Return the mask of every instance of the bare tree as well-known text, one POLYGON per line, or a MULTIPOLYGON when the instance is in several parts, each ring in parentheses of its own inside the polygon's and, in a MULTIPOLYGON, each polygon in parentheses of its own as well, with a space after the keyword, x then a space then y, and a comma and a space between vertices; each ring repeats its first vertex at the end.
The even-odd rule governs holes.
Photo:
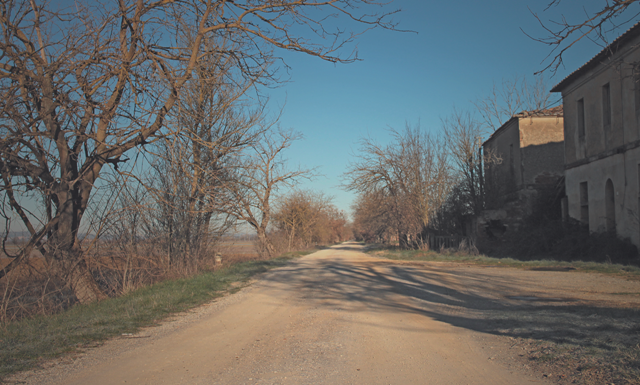
POLYGON ((429 134, 418 127, 407 126, 403 132, 392 130, 394 141, 385 147, 369 139, 362 140, 358 160, 350 164, 348 170, 344 175, 346 189, 362 194, 381 193, 390 198, 399 240, 402 247, 407 247, 412 242, 417 241, 422 237, 438 207, 443 204, 449 189, 451 175, 449 170, 448 155, 445 145, 441 138, 429 134))
POLYGON ((264 72, 277 58, 276 49, 298 51, 334 62, 348 62, 358 59, 355 55, 343 54, 345 45, 354 40, 358 33, 345 31, 344 27, 329 28, 326 21, 335 15, 338 24, 355 21, 366 29, 375 27, 394 28, 385 15, 368 13, 370 6, 385 5, 371 0, 275 1, 235 0, 176 1, 124 0, 87 5, 78 1, 66 11, 58 5, 27 0, 2 0, 0 4, 0 24, 2 28, 0 66, 0 167, 3 197, 31 235, 29 242, 0 273, 0 277, 20 263, 36 248, 44 254, 51 267, 72 289, 80 302, 90 302, 106 297, 87 268, 78 238, 90 197, 105 165, 117 166, 126 160, 128 151, 145 146, 168 134, 163 129, 169 112, 175 108, 182 90, 203 58, 221 56, 234 59, 236 71, 245 77, 266 81, 275 78, 275 72, 264 72), (35 192, 42 198, 42 214, 30 213, 24 203, 35 192), (225 35, 236 44, 228 47, 211 46, 207 43, 225 35))
POLYGON ((321 193, 309 191, 296 190, 278 199, 273 217, 274 221, 275 227, 284 232, 287 239, 287 247, 289 251, 299 247, 307 247, 313 243, 324 243, 329 242, 331 235, 330 211, 332 207, 335 209, 330 202, 330 199, 321 193))
POLYGON ((145 256, 153 254, 150 245, 157 244, 158 239, 152 239, 153 217, 148 213, 152 212, 153 200, 145 186, 140 183, 126 181, 119 173, 111 173, 106 177, 111 178, 109 188, 112 198, 104 200, 108 205, 100 212, 91 212, 86 216, 95 216, 98 227, 95 232, 95 236, 89 247, 85 246, 85 253, 95 257, 97 261, 111 261, 107 266, 102 266, 100 270, 101 280, 106 283, 108 291, 122 294, 146 284, 155 282, 155 273, 159 270, 158 261, 145 256))
POLYGON ((275 252, 273 244, 268 240, 267 233, 272 215, 272 200, 279 189, 289 186, 302 179, 310 179, 314 177, 313 170, 298 168, 292 170, 288 169, 283 153, 293 142, 302 138, 302 134, 289 130, 280 130, 274 131, 265 129, 260 136, 259 140, 247 149, 243 157, 235 167, 233 174, 228 180, 224 190, 226 195, 223 199, 225 206, 222 211, 251 226, 257 233, 260 251, 269 256, 273 256, 275 252))
MULTIPOLYGON (((603 45, 608 45, 607 33, 616 30, 632 22, 637 22, 640 11, 637 7, 639 0, 604 0, 602 5, 592 12, 588 11, 584 8, 570 17, 562 14, 554 20, 545 21, 539 13, 532 13, 548 34, 546 37, 530 37, 551 47, 551 51, 545 60, 550 61, 539 73, 549 70, 554 74, 563 63, 563 55, 580 41, 587 39, 598 42, 603 45)), ((546 8, 545 12, 561 4, 563 0, 551 0, 546 8)))
POLYGON ((235 78, 228 73, 234 70, 232 61, 225 57, 217 57, 199 62, 193 76, 185 86, 176 109, 169 119, 168 130, 177 133, 162 139, 157 147, 151 180, 147 183, 155 198, 155 223, 157 231, 165 241, 169 266, 178 263, 190 269, 197 268, 197 260, 223 233, 232 227, 233 221, 219 208, 225 204, 221 200, 229 175, 228 168, 247 146, 254 145, 260 138, 261 130, 260 126, 264 119, 264 104, 253 106, 254 101, 247 99, 246 92, 254 85, 255 79, 235 78), (235 82, 221 82, 221 79, 231 79, 235 82))
POLYGON ((483 132, 482 125, 474 119, 469 112, 462 112, 454 109, 453 113, 448 117, 442 119, 442 125, 451 161, 458 176, 458 193, 461 197, 457 198, 459 203, 463 203, 465 207, 461 207, 461 211, 467 214, 478 215, 483 208, 483 159, 482 152, 483 132))
POLYGON ((354 235, 347 214, 332 204, 325 209, 327 214, 330 231, 330 237, 327 242, 335 243, 347 241, 349 239, 354 235))
POLYGON ((557 98, 555 99, 549 91, 550 89, 544 77, 540 75, 534 78, 533 81, 527 79, 525 76, 521 77, 516 76, 510 79, 503 79, 501 84, 499 85, 494 82, 491 92, 485 96, 477 99, 474 104, 482 120, 483 130, 488 133, 492 133, 508 120, 514 115, 523 111, 538 111, 546 109, 556 105, 561 101, 557 98))
POLYGON ((353 232, 356 239, 368 242, 389 242, 394 234, 397 234, 395 220, 393 213, 393 204, 390 199, 382 189, 376 191, 359 193, 352 207, 353 217, 353 232))

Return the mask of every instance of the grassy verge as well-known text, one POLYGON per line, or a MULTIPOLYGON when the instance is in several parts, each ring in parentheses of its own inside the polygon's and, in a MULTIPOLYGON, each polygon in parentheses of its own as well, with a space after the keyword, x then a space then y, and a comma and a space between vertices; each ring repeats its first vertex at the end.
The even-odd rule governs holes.
POLYGON ((368 249, 367 253, 376 256, 394 260, 419 261, 457 262, 464 263, 488 266, 510 267, 528 269, 570 270, 608 274, 627 277, 633 279, 640 279, 640 267, 606 263, 575 261, 570 262, 550 260, 542 260, 522 261, 510 258, 495 258, 482 255, 473 255, 462 253, 441 253, 433 251, 411 250, 402 250, 392 246, 376 246, 368 249))
POLYGON ((40 316, 9 324, 0 329, 0 379, 9 374, 35 367, 40 361, 96 345, 109 338, 124 333, 133 333, 144 327, 155 324, 173 314, 196 307, 224 294, 232 283, 247 281, 250 277, 274 268, 283 266, 293 258, 308 254, 317 250, 310 250, 285 254, 272 260, 242 262, 214 272, 208 272, 194 277, 163 282, 137 290, 121 297, 108 299, 95 304, 75 306, 65 312, 50 316, 40 316))

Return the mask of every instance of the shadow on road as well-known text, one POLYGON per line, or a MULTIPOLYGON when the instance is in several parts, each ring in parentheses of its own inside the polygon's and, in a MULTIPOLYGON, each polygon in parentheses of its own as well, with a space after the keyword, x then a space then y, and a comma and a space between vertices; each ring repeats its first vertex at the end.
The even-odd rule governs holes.
MULTIPOLYGON (((513 277, 479 273, 477 269, 467 272, 463 270, 404 266, 382 261, 372 261, 352 263, 346 260, 321 259, 307 263, 300 261, 265 278, 273 281, 286 282, 301 292, 304 301, 321 300, 326 304, 343 307, 345 303, 354 309, 365 307, 371 311, 398 311, 418 314, 459 327, 491 334, 551 341, 559 344, 569 343, 585 347, 614 351, 621 346, 634 346, 640 343, 639 333, 640 329, 638 309, 611 307, 606 304, 554 299, 547 301, 508 301, 506 297, 520 293, 518 279, 513 277)), ((344 250, 361 249, 347 244, 339 248, 344 250)), ((397 328, 402 325, 388 325, 397 328)))
POLYGON ((353 251, 362 252, 366 251, 369 247, 369 245, 365 245, 357 242, 343 242, 343 243, 331 246, 325 246, 321 248, 324 249, 329 249, 340 250, 353 251))

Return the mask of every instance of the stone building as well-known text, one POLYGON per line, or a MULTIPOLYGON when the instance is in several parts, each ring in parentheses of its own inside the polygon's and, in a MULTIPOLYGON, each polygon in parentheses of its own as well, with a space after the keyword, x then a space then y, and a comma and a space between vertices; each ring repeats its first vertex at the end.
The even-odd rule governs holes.
POLYGON ((485 160, 485 214, 486 218, 499 221, 509 227, 517 226, 523 219, 531 214, 538 198, 543 194, 552 193, 563 176, 564 162, 563 106, 537 111, 526 111, 515 115, 492 134, 482 147, 485 160))
POLYGON ((628 30, 593 58, 554 87, 551 92, 561 92, 565 111, 565 181, 568 215, 588 225, 591 231, 615 231, 621 238, 629 238, 635 245, 640 246, 640 228, 638 222, 640 211, 640 109, 640 22, 628 30))

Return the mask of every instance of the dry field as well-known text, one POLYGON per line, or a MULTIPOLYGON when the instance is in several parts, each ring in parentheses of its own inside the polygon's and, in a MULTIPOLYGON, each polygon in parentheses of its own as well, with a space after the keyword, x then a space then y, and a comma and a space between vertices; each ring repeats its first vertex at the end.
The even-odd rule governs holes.
MULTIPOLYGON (((222 256, 224 264, 230 264, 244 261, 255 260, 260 258, 255 246, 255 241, 251 239, 238 238, 230 237, 226 237, 216 245, 214 249, 210 254, 218 254, 222 256)), ((33 269, 40 271, 46 268, 42 255, 37 251, 33 251, 26 265, 33 269)), ((103 256, 93 261, 99 266, 106 266, 112 268, 118 268, 114 264, 112 257, 103 256)), ((0 269, 9 264, 12 259, 7 257, 4 252, 0 249, 0 269)), ((19 249, 19 245, 11 244, 7 246, 7 252, 11 254, 17 253, 19 249)), ((141 258, 149 259, 151 258, 140 256, 141 258)))
POLYGON ((260 259, 260 257, 256 249, 256 245, 254 240, 228 237, 222 240, 216 247, 217 251, 221 256, 224 264, 231 264, 246 261, 260 259))

